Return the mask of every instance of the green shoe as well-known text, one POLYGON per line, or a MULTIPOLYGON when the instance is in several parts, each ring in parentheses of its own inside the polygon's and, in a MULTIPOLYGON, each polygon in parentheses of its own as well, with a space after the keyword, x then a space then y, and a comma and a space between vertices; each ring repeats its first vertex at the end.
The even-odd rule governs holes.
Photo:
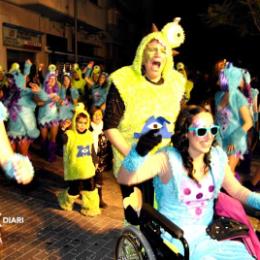
POLYGON ((99 207, 99 199, 98 190, 96 189, 92 191, 82 191, 82 205, 81 214, 82 214, 86 216, 92 216, 90 217, 96 216, 101 214, 101 211, 99 207))
POLYGON ((68 194, 67 190, 60 192, 57 197, 58 197, 58 202, 60 207, 64 210, 68 211, 72 211, 73 209, 73 205, 75 201, 79 196, 80 195, 77 195, 73 196, 68 194))

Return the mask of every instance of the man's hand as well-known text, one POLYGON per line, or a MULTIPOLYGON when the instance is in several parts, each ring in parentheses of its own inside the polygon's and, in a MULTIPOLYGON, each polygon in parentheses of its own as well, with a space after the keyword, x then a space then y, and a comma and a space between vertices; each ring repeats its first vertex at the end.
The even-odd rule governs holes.
POLYGON ((152 129, 145 134, 140 137, 137 144, 136 149, 137 152, 140 156, 144 156, 148 154, 151 150, 161 142, 162 138, 162 137, 159 133, 159 129, 152 129))

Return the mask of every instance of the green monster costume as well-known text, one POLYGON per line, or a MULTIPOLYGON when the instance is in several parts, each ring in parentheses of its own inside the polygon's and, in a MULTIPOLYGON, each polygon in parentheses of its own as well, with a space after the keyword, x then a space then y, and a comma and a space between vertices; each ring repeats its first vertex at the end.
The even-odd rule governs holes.
POLYGON ((80 99, 82 102, 85 92, 85 88, 86 82, 84 78, 82 76, 82 70, 80 69, 78 64, 74 64, 73 67, 73 72, 78 74, 77 75, 79 76, 79 79, 75 80, 77 79, 72 78, 72 87, 77 89, 79 91, 80 97, 82 99, 80 99))
POLYGON ((77 132, 76 127, 76 119, 79 113, 83 113, 87 116, 89 125, 90 121, 89 114, 83 109, 76 109, 75 113, 72 120, 72 126, 71 130, 67 130, 66 133, 68 137, 68 141, 65 147, 64 154, 64 178, 66 181, 71 180, 87 179, 93 177, 95 174, 95 167, 92 160, 91 153, 92 146, 94 142, 92 134, 90 131, 87 131, 83 134, 77 132))
MULTIPOLYGON (((89 179, 95 175, 95 167, 92 160, 91 151, 94 142, 92 134, 88 129, 85 133, 78 133, 76 126, 76 119, 79 114, 82 113, 86 115, 88 124, 87 129, 89 128, 90 120, 89 114, 85 111, 83 106, 78 105, 75 110, 75 113, 72 120, 72 125, 71 130, 67 130, 66 134, 68 138, 64 151, 64 177, 65 181, 82 180, 89 179)), ((100 214, 101 212, 99 208, 99 197, 97 187, 92 191, 81 191, 82 201, 82 205, 81 214, 88 216, 95 216, 100 214)), ((64 190, 58 194, 58 201, 61 208, 69 211, 73 209, 73 205, 75 201, 80 195, 73 196, 68 194, 68 190, 64 190)))
MULTIPOLYGON (((184 92, 185 80, 183 76, 174 69, 172 53, 172 49, 177 47, 184 42, 184 33, 182 28, 179 24, 179 18, 176 18, 173 22, 169 23, 160 31, 151 33, 144 37, 138 47, 135 58, 132 65, 120 68, 110 75, 110 83, 113 83, 117 89, 124 103, 125 107, 124 115, 120 122, 118 129, 129 145, 130 146, 138 140, 137 138, 147 130, 154 128, 161 128, 161 132, 163 139, 157 149, 170 144, 170 138, 174 130, 174 124, 180 109, 180 102, 184 92), (162 77, 164 81, 161 85, 154 84, 148 81, 142 73, 142 66, 143 56, 145 48, 152 40, 157 40, 166 47, 167 60, 162 72, 162 77)), ((118 171, 124 157, 113 146, 114 162, 114 174, 117 176, 118 171)))

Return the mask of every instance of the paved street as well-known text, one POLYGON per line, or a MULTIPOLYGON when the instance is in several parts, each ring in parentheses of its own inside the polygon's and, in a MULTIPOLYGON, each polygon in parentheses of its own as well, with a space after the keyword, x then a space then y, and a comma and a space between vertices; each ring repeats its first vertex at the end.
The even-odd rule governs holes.
MULTIPOLYGON (((56 194, 65 187, 63 176, 62 158, 58 156, 58 161, 51 164, 40 158, 40 147, 34 146, 32 153, 32 161, 36 170, 36 175, 32 184, 26 187, 17 185, 5 179, 1 173, 0 180, 0 211, 2 215, 0 218, 0 222, 3 226, 2 233, 4 245, 0 252, 0 259, 19 259, 23 260, 38 259, 42 260, 45 259, 53 260, 58 259, 68 260, 91 259, 113 259, 115 246, 118 237, 123 226, 123 218, 122 203, 120 191, 111 173, 104 174, 104 196, 105 200, 110 206, 102 211, 102 215, 92 218, 83 216, 79 213, 80 207, 80 201, 77 201, 74 212, 67 212, 59 209, 56 198, 56 194)), ((260 156, 256 155, 251 166, 255 169, 260 167, 260 156)), ((260 227, 258 220, 255 225, 260 227)))
POLYGON ((0 252, 0 259, 48 259, 52 260, 57 259, 65 259, 69 260, 76 259, 114 259, 114 251, 116 242, 123 225, 123 215, 120 190, 111 173, 104 174, 104 200, 108 203, 108 208, 102 210, 102 215, 92 218, 83 216, 79 213, 80 207, 80 200, 76 203, 74 212, 67 212, 59 209, 56 197, 57 192, 64 189, 62 158, 58 156, 58 161, 52 164, 48 163, 39 157, 39 149, 32 150, 32 160, 36 170, 36 175, 32 184, 27 187, 21 187, 8 181, 2 177, 0 179, 0 211, 2 215, 0 219, 2 226, 2 234, 4 245, 0 252))

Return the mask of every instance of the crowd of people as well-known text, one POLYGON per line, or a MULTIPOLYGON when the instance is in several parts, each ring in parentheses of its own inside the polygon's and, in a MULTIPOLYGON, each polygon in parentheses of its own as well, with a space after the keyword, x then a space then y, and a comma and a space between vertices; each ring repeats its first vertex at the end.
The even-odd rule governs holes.
MULTIPOLYGON (((103 183, 103 172, 113 169, 114 175, 121 187, 126 222, 135 225, 139 224, 140 205, 132 201, 141 193, 144 201, 156 206, 159 211, 183 229, 191 251, 191 259, 241 259, 252 259, 259 256, 260 245, 251 253, 242 242, 233 240, 217 241, 207 235, 206 228, 212 221, 214 213, 214 199, 218 198, 221 189, 241 203, 260 210, 260 195, 257 191, 260 181, 258 168, 253 173, 250 164, 259 136, 259 110, 258 89, 252 86, 252 79, 247 68, 239 67, 225 58, 215 63, 211 75, 206 74, 199 78, 193 78, 183 61, 173 65, 173 50, 181 45, 185 39, 183 29, 179 23, 181 19, 177 18, 159 30, 153 25, 153 32, 145 36, 139 44, 132 65, 123 67, 109 75, 102 67, 91 61, 83 69, 77 64, 72 65, 69 70, 65 66, 62 75, 58 75, 56 65, 50 64, 45 72, 43 64, 37 66, 29 60, 25 61, 23 73, 18 63, 14 63, 5 74, 0 68, 0 119, 1 143, 5 148, 1 150, 0 162, 8 177, 15 178, 18 183, 28 184, 33 177, 33 168, 29 159, 30 146, 34 140, 39 138, 46 160, 54 163, 58 151, 64 157, 64 179, 69 187, 58 194, 58 204, 64 210, 73 210, 73 205, 77 198, 81 198, 81 213, 86 216, 96 216, 102 214, 100 209, 107 206, 102 195, 103 183), (250 177, 250 190, 242 185, 239 175, 243 161, 248 161, 247 172, 250 177), (8 115, 8 119, 4 125, 3 121, 8 115)), ((183 253, 183 248, 168 234, 163 234, 163 239, 183 253)))
POLYGON ((64 66, 61 76, 55 64, 50 64, 45 72, 43 63, 37 66, 27 59, 22 70, 18 63, 12 64, 10 69, 6 72, 1 71, 1 83, 0 94, 1 104, 8 116, 5 125, 8 138, 13 152, 17 155, 21 155, 29 161, 30 155, 30 145, 37 139, 40 143, 42 153, 48 162, 55 162, 57 154, 64 156, 64 178, 68 185, 68 189, 57 196, 60 207, 66 210, 72 209, 73 204, 81 191, 83 204, 82 214, 94 216, 100 214, 100 207, 107 207, 102 197, 103 172, 112 168, 112 152, 110 144, 103 132, 103 116, 108 88, 107 82, 108 76, 106 72, 102 70, 100 66, 91 62, 81 70, 78 64, 74 64, 69 70, 64 66), (89 210, 92 204, 96 205, 93 210, 89 210), (83 182, 83 191, 79 190, 83 182), (77 116, 78 109, 81 113, 77 116))

